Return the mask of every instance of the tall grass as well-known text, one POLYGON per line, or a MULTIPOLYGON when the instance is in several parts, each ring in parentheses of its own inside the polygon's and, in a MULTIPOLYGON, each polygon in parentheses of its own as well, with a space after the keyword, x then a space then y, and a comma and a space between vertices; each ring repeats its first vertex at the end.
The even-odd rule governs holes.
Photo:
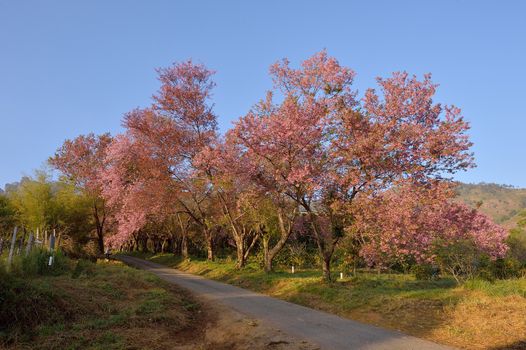
POLYGON ((526 298, 526 278, 516 278, 513 279, 489 281, 481 279, 474 279, 468 280, 463 284, 463 288, 474 291, 479 291, 489 296, 497 297, 515 295, 521 296, 526 298))
POLYGON ((58 251, 53 254, 46 250, 39 248, 32 250, 28 256, 22 255, 16 257, 11 268, 11 272, 17 276, 26 278, 30 277, 48 275, 60 275, 70 271, 72 264, 71 260, 64 256, 62 252, 58 251), (50 260, 52 256, 52 264, 49 264, 50 260))

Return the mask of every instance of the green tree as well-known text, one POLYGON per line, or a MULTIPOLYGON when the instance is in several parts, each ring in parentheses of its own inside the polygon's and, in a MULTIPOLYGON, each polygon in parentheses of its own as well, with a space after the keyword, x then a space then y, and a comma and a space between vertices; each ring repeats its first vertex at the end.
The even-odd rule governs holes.
POLYGON ((16 219, 15 215, 16 215, 15 209, 12 204, 8 197, 4 194, 0 194, 0 237, 4 235, 14 226, 16 219))
POLYGON ((519 260, 522 264, 526 264, 526 210, 523 210, 518 216, 519 219, 517 223, 516 227, 511 230, 507 242, 510 248, 508 254, 508 256, 519 260))

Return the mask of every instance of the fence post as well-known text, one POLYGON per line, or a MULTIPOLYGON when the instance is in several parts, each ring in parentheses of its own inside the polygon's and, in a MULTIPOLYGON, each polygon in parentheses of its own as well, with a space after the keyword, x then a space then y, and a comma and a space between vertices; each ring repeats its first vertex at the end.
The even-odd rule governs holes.
POLYGON ((29 236, 26 248, 25 255, 26 256, 28 256, 32 248, 33 243, 34 239, 34 237, 32 233, 30 233, 29 236))
POLYGON ((27 232, 25 225, 23 228, 23 235, 19 241, 18 244, 17 255, 20 255, 22 252, 24 241, 26 240, 26 236, 27 232))
POLYGON ((8 260, 8 266, 10 266, 12 262, 15 247, 17 232, 18 228, 16 225, 13 232, 12 239, 9 253, 8 260))
POLYGON ((37 245, 39 245, 41 249, 43 244, 43 239, 44 238, 40 237, 40 232, 38 226, 36 229, 36 236, 34 242, 35 247, 37 245))
POLYGON ((49 243, 50 255, 48 264, 50 267, 53 263, 53 261, 54 255, 53 257, 54 252, 55 240, 55 235, 53 234, 54 235, 50 235, 50 245, 49 243))

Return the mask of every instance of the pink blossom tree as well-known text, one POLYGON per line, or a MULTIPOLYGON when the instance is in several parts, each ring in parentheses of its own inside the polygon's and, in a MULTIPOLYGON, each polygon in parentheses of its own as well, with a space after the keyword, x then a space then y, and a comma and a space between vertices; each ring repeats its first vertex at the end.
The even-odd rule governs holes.
POLYGON ((169 212, 173 215, 184 212, 202 229, 207 244, 208 258, 213 259, 212 243, 213 239, 213 231, 211 226, 209 202, 210 187, 207 177, 203 175, 203 170, 197 168, 195 160, 198 154, 216 138, 216 118, 212 111, 210 100, 214 84, 211 80, 212 73, 203 66, 187 61, 168 68, 158 70, 161 87, 158 93, 153 96, 154 102, 149 108, 134 110, 126 115, 123 122, 126 131, 123 136, 118 136, 108 152, 109 170, 104 174, 105 186, 105 196, 111 201, 119 204, 119 239, 120 243, 145 224, 147 217, 169 212))
POLYGON ((505 229, 491 221, 488 217, 465 205, 451 200, 454 194, 453 189, 449 184, 437 182, 424 186, 412 184, 389 190, 373 198, 361 201, 350 215, 354 216, 354 224, 348 234, 361 240, 361 254, 368 264, 381 267, 394 264, 405 265, 415 263, 435 263, 437 248, 444 248, 462 241, 471 241, 479 252, 486 254, 493 259, 503 257, 507 249, 505 241, 508 234, 505 229))
POLYGON ((231 136, 251 160, 254 175, 267 190, 294 201, 309 219, 318 247, 325 280, 330 281, 330 264, 336 246, 343 235, 343 228, 352 225, 352 219, 340 208, 353 206, 356 201, 405 182, 419 181, 423 183, 472 166, 472 156, 469 152, 470 143, 465 133, 468 127, 461 116, 458 108, 433 103, 436 87, 427 75, 422 82, 404 73, 395 73, 392 78, 378 80, 382 95, 371 89, 367 91, 363 100, 356 100, 357 93, 352 90, 354 71, 343 66, 324 52, 320 52, 302 63, 300 70, 291 68, 287 59, 270 67, 276 90, 268 93, 266 98, 236 124, 231 136), (283 98, 279 103, 274 100, 274 94, 283 98))
POLYGON ((104 240, 105 226, 107 222, 109 208, 106 202, 102 196, 102 185, 101 176, 106 166, 105 159, 105 155, 108 147, 112 140, 110 134, 104 134, 97 136, 93 134, 79 136, 72 140, 66 140, 63 145, 59 148, 54 156, 49 159, 49 163, 60 172, 80 190, 84 192, 91 200, 92 213, 97 237, 99 252, 104 254, 104 240))
POLYGON ((260 197, 258 190, 246 172, 246 163, 240 150, 235 144, 218 140, 215 144, 204 149, 197 158, 198 167, 208 176, 212 189, 212 197, 221 214, 218 223, 227 228, 231 235, 236 247, 237 262, 236 266, 240 268, 244 267, 250 251, 254 248, 260 236, 260 221, 255 213, 259 211, 260 197))

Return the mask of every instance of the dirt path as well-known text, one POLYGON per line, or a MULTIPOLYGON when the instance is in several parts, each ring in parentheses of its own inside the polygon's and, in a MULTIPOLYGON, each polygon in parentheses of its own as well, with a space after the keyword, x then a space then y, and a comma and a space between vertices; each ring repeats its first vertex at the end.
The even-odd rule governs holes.
MULTIPOLYGON (((364 324, 266 296, 237 287, 206 279, 134 257, 126 256, 119 258, 129 264, 151 272, 163 279, 186 289, 198 296, 230 308, 273 329, 277 329, 285 335, 299 339, 303 339, 324 349, 331 349, 410 350, 443 350, 451 348, 396 332, 364 324)), ((276 345, 283 344, 280 340, 276 340, 276 345)))
POLYGON ((248 349, 255 350, 320 350, 319 346, 291 336, 263 322, 236 311, 229 307, 220 303, 214 303, 194 295, 193 298, 199 300, 203 310, 195 321, 194 326, 174 336, 175 340, 170 346, 171 349, 180 350, 244 350, 248 349))

